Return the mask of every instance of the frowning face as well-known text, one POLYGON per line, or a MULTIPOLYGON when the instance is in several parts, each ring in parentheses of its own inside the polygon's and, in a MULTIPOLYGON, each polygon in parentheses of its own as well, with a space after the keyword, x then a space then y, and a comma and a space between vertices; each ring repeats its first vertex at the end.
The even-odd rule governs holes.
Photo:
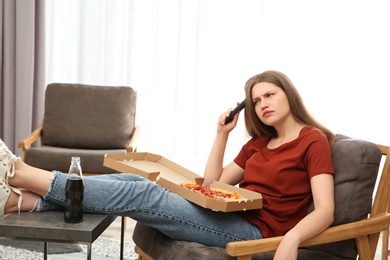
POLYGON ((263 123, 269 126, 276 126, 284 124, 287 119, 292 116, 286 94, 281 88, 271 83, 265 82, 261 82, 254 85, 252 89, 252 102, 253 102, 256 114, 263 123))

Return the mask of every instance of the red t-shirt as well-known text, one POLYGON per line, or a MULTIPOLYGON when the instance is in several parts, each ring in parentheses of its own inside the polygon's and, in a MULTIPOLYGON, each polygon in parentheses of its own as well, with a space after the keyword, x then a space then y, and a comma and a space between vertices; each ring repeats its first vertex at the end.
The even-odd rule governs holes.
POLYGON ((263 200, 263 205, 262 209, 243 212, 243 216, 251 223, 259 227, 264 237, 270 237, 283 235, 297 224, 300 220, 306 216, 312 197, 311 191, 310 178, 316 175, 326 173, 334 174, 331 152, 330 146, 326 137, 323 133, 314 127, 306 126, 301 131, 297 138, 274 149, 268 149, 267 146, 269 136, 253 138, 246 143, 234 161, 239 166, 245 170, 244 178, 239 187, 261 193, 263 200))

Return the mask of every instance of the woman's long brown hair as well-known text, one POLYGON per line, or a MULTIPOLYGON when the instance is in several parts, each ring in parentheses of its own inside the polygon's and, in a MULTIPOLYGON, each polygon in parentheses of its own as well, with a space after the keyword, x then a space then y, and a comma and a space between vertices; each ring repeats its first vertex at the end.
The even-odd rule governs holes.
POLYGON ((255 75, 248 80, 245 85, 246 100, 245 109, 245 120, 246 128, 250 136, 253 137, 268 135, 276 137, 277 133, 274 127, 265 125, 256 114, 252 100, 252 89, 254 85, 260 82, 266 82, 271 83, 281 88, 285 93, 287 97, 292 115, 298 122, 307 125, 312 126, 317 128, 325 134, 330 144, 333 145, 336 136, 327 128, 325 127, 312 117, 306 108, 299 93, 289 78, 281 72, 270 70, 272 71, 266 71, 260 74, 255 75))

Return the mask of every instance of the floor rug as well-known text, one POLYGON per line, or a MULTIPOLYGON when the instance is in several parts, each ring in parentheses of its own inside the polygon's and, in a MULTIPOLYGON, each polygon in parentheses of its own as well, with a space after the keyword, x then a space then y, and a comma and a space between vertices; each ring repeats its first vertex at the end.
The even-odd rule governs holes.
MULTIPOLYGON (((9 239, 0 239, 0 245, 15 248, 38 252, 44 252, 44 242, 36 241, 23 240, 9 239)), ((61 243, 50 243, 49 241, 48 245, 47 250, 48 248, 48 254, 58 254, 69 253, 79 252, 83 251, 79 244, 61 243)))
MULTIPOLYGON (((83 244, 68 244, 68 245, 60 243, 48 243, 48 250, 49 254, 47 259, 52 260, 76 260, 87 259, 87 245, 83 244), (65 245, 69 248, 61 250, 60 247, 65 245), (50 251, 50 247, 53 247, 52 251, 50 251), (55 252, 54 247, 57 247, 55 252)), ((33 247, 28 249, 28 246, 16 247, 13 244, 12 246, 0 244, 0 259, 5 260, 39 260, 43 259, 43 242, 41 251, 34 250, 40 246, 36 244, 33 247)), ((102 238, 98 238, 92 245, 92 259, 97 260, 112 260, 119 259, 120 255, 120 241, 114 239, 102 238)), ((130 242, 125 242, 123 255, 125 260, 134 260, 138 259, 138 255, 134 251, 134 243, 130 242)), ((21 241, 24 242, 31 242, 29 241, 21 241)))

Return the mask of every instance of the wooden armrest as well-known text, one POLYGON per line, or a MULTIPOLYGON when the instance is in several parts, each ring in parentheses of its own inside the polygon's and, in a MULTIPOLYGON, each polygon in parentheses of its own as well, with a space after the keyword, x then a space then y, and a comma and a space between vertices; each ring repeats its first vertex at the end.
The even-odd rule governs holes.
POLYGON ((127 152, 136 152, 138 144, 138 143, 140 136, 141 127, 140 126, 136 126, 134 129, 131 139, 129 143, 126 148, 127 152))
MULTIPOLYGON (((388 228, 390 224, 390 213, 383 213, 371 218, 337 226, 331 227, 314 237, 301 243, 300 247, 303 247, 316 245, 356 238, 380 232, 388 228)), ((227 244, 226 249, 227 254, 234 256, 240 256, 249 255, 266 252, 274 252, 277 248, 283 237, 283 236, 254 240, 231 242, 227 244)))
POLYGON ((28 148, 29 146, 40 138, 42 130, 42 126, 40 126, 35 130, 28 136, 22 140, 18 142, 18 147, 23 149, 23 150, 28 148))

